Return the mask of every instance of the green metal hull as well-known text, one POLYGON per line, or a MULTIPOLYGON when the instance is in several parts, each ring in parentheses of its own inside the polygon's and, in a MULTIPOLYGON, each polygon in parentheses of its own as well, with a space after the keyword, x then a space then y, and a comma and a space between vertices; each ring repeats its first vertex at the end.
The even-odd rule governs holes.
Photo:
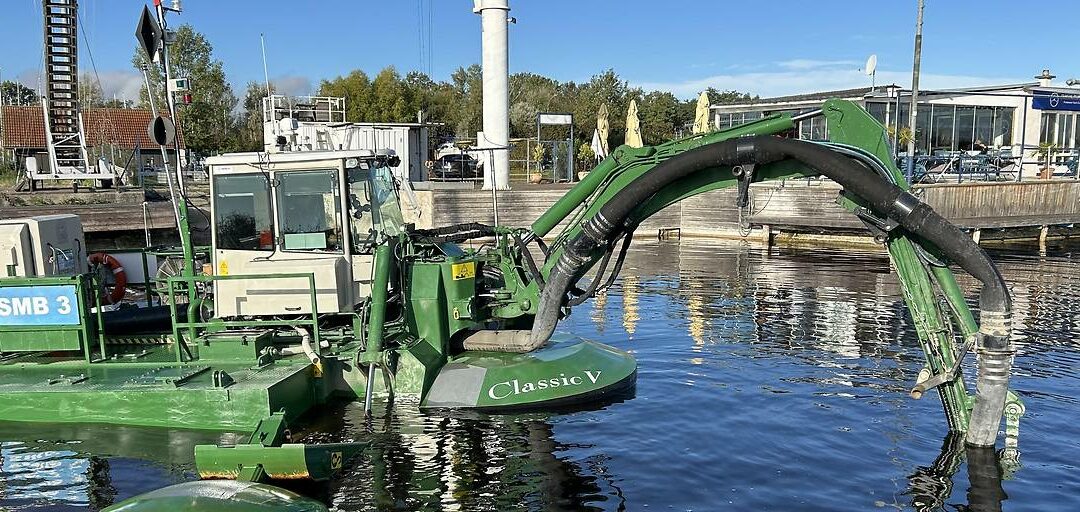
POLYGON ((440 371, 431 388, 421 403, 421 408, 462 408, 493 412, 500 412, 581 405, 619 396, 632 390, 636 377, 636 363, 632 356, 609 346, 590 341, 578 341, 568 336, 553 340, 548 346, 532 352, 520 354, 497 352, 466 352, 451 359, 440 371))
POLYGON ((116 363, 48 362, 45 358, 31 354, 10 360, 0 368, 0 410, 7 421, 58 423, 97 423, 176 428, 249 431, 258 421, 282 410, 289 421, 298 418, 314 405, 326 401, 331 390, 315 374, 314 367, 304 359, 292 364, 282 361, 262 367, 239 363, 233 364, 214 363, 200 364, 116 363), (232 381, 226 385, 215 384, 214 372, 226 372, 232 381))

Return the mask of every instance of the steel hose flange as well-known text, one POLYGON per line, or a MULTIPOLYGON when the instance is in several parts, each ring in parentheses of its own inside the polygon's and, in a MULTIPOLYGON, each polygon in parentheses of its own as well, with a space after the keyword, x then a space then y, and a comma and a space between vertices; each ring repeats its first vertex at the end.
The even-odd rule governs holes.
POLYGON ((976 399, 970 419, 965 441, 969 446, 988 447, 995 445, 1008 391, 1009 379, 1015 351, 1011 341, 1011 315, 1007 312, 999 312, 982 310, 980 314, 980 331, 981 345, 978 352, 978 368, 976 388, 976 399))

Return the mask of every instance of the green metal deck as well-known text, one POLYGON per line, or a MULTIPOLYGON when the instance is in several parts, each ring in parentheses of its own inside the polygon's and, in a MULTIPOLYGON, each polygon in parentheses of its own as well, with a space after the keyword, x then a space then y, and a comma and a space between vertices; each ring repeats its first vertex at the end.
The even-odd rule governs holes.
POLYGON ((24 353, 5 358, 0 365, 0 410, 5 411, 4 421, 103 423, 219 430, 238 429, 247 430, 273 412, 284 411, 287 419, 295 419, 313 405, 324 402, 331 391, 317 375, 314 366, 302 356, 291 356, 259 367, 245 362, 196 361, 179 365, 173 358, 174 350, 171 345, 155 345, 109 360, 87 364, 83 359, 62 358, 48 353, 24 353))

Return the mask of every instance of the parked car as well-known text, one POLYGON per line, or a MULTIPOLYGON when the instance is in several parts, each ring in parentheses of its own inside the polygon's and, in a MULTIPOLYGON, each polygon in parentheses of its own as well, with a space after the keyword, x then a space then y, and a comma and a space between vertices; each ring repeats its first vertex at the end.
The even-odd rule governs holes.
POLYGON ((477 160, 466 154, 458 154, 456 155, 446 155, 438 159, 435 163, 431 171, 431 179, 473 179, 482 177, 477 160))

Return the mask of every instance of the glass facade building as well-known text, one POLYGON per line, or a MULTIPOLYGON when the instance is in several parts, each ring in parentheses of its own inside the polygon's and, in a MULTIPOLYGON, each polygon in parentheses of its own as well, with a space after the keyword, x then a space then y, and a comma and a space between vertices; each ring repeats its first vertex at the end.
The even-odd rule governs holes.
MULTIPOLYGON (((914 138, 916 157, 945 157, 961 152, 977 151, 1013 162, 1021 167, 1020 175, 1026 172, 1033 176, 1052 166, 1054 174, 1080 177, 1080 88, 1055 86, 1049 77, 1039 75, 1036 82, 984 86, 943 91, 928 90, 920 93, 914 138)), ((874 88, 869 87, 758 99, 743 104, 713 105, 715 127, 723 129, 753 121, 772 114, 809 112, 821 108, 824 101, 835 98, 852 101, 862 106, 887 129, 899 156, 905 154, 910 110, 910 92, 896 85, 885 85, 874 88)), ((798 122, 797 135, 800 139, 821 140, 827 136, 828 125, 824 117, 815 117, 798 122)))
POLYGON ((1080 113, 1068 112, 1043 112, 1040 117, 1040 144, 1049 144, 1061 149, 1075 149, 1080 148, 1080 118, 1080 113))
MULTIPOLYGON (((1013 126, 1017 107, 927 103, 920 102, 917 116, 915 140, 917 153, 926 154, 945 152, 1008 147, 1013 144, 1013 126)), ((900 128, 907 127, 911 104, 903 102, 867 101, 866 110, 893 133, 899 120, 900 128)))

